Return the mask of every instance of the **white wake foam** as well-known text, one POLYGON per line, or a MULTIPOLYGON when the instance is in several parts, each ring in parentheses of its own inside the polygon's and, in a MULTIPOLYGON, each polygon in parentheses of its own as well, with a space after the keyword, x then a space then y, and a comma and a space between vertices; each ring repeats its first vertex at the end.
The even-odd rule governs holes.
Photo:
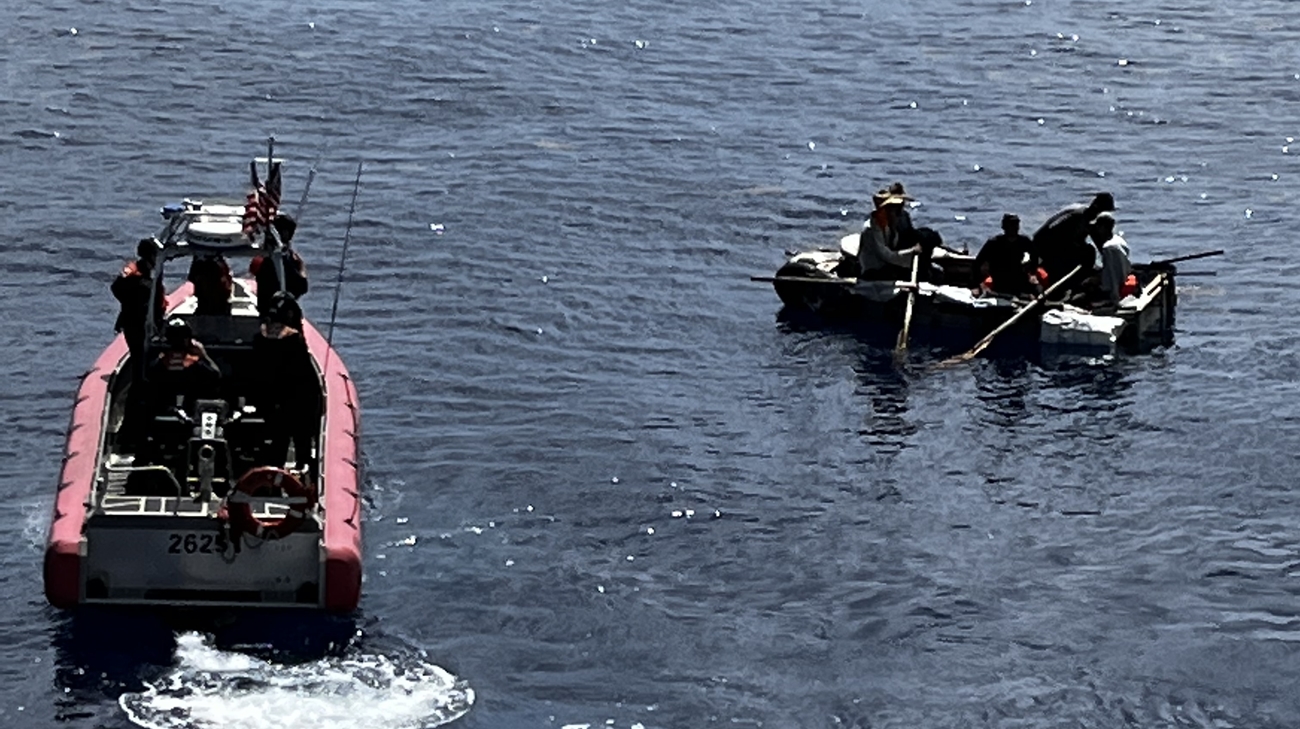
POLYGON ((282 665, 244 654, 217 650, 197 633, 178 637, 177 668, 156 682, 147 683, 144 692, 123 694, 118 701, 133 723, 149 729, 290 729, 296 727, 339 729, 378 726, 394 729, 432 729, 464 715, 474 702, 474 691, 444 669, 415 658, 360 654, 341 658, 330 658, 294 665, 282 665))

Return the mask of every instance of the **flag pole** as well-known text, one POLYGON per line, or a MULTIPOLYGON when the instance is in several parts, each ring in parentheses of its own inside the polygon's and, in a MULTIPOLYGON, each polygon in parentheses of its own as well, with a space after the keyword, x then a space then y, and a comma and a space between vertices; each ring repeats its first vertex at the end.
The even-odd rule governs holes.
MULTIPOLYGON (((286 282, 283 257, 284 242, 280 238, 274 226, 274 214, 266 222, 266 229, 264 235, 264 247, 267 248, 276 274, 280 292, 286 292, 286 282)), ((273 135, 268 137, 267 144, 266 180, 268 184, 272 181, 274 165, 274 147, 275 139, 273 135)), ((278 215, 279 201, 277 200, 276 209, 278 215)))

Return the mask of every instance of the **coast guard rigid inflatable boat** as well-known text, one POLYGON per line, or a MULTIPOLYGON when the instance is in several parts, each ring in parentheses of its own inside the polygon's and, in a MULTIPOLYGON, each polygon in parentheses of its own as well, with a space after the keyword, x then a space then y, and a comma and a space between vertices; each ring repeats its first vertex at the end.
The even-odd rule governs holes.
MULTIPOLYGON (((50 604, 63 609, 88 604, 123 604, 168 607, 298 607, 348 614, 358 606, 362 579, 360 427, 357 391, 342 360, 311 323, 301 323, 313 368, 303 388, 320 396, 308 422, 312 435, 308 454, 271 447, 279 439, 254 393, 266 391, 252 345, 260 327, 255 281, 234 277, 227 314, 199 313, 193 284, 187 282, 165 297, 166 321, 183 320, 221 371, 220 396, 127 417, 149 380, 137 382, 124 337, 116 337, 84 377, 76 395, 44 559, 44 588, 50 604)), ((229 261, 230 270, 242 272, 254 255, 274 264, 280 282, 287 255, 268 221, 279 202, 279 161, 266 160, 275 189, 257 183, 257 162, 252 165, 255 191, 244 205, 189 201, 164 209, 151 285, 172 268, 180 279, 195 261, 229 261), (260 212, 262 225, 248 225, 260 212)), ((145 361, 157 357, 163 346, 162 328, 151 305, 146 328, 145 361)))

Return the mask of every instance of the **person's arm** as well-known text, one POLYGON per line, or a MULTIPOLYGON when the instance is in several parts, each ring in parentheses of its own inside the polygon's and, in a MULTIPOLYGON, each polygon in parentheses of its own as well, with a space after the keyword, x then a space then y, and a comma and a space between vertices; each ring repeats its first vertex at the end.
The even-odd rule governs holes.
POLYGON ((191 349, 194 354, 198 356, 201 364, 215 375, 220 376, 220 369, 208 353, 202 343, 196 340, 191 340, 191 349))
POLYGON ((898 251, 893 250, 884 240, 878 229, 868 226, 861 237, 861 245, 868 250, 868 254, 882 263, 906 268, 910 268, 912 260, 920 251, 920 245, 898 251))

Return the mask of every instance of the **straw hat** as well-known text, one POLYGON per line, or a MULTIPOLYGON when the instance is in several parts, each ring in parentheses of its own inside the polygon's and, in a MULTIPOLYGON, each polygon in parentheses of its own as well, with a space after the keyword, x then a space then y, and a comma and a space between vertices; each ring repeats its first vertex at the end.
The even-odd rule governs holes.
POLYGON ((906 202, 914 199, 906 193, 904 186, 901 182, 895 182, 887 188, 882 189, 873 195, 873 202, 876 207, 880 207, 890 205, 900 205, 906 202))

